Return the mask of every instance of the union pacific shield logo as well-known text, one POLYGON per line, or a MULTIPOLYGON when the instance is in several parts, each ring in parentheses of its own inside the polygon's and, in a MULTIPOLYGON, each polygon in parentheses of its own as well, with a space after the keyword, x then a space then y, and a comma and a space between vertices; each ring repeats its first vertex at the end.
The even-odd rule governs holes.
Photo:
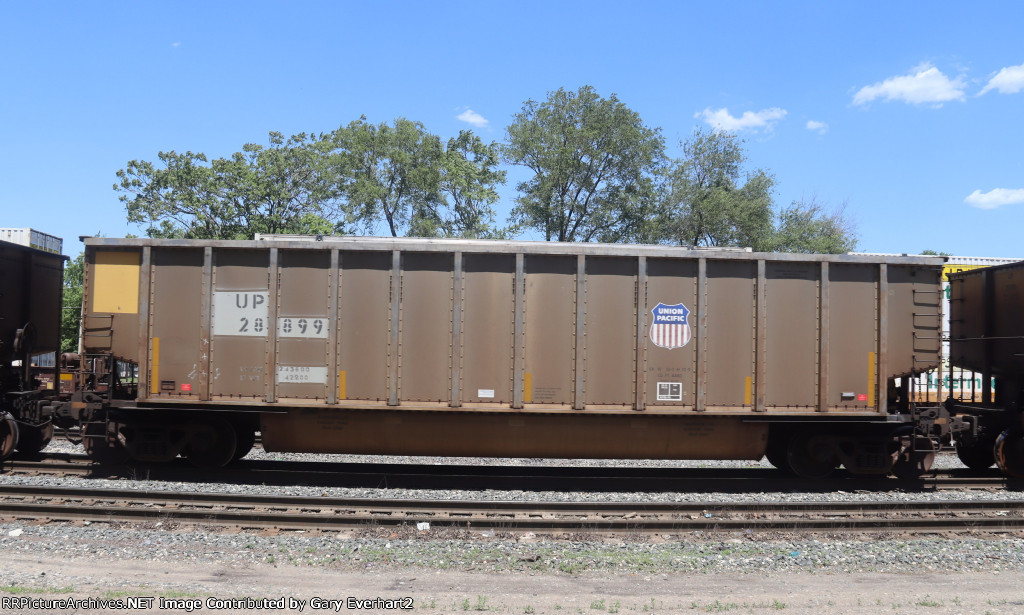
POLYGON ((669 349, 684 347, 691 339, 691 330, 687 320, 690 312, 682 303, 671 305, 660 303, 652 309, 653 319, 649 328, 649 338, 657 346, 669 349))

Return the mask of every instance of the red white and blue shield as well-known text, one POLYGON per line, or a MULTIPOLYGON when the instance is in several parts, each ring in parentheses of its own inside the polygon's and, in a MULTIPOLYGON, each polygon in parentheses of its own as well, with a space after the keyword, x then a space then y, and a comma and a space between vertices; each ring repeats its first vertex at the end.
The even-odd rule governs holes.
POLYGON ((691 330, 687 320, 690 312, 682 303, 671 305, 659 303, 652 310, 653 317, 649 329, 650 340, 657 346, 668 349, 683 347, 691 340, 691 330))

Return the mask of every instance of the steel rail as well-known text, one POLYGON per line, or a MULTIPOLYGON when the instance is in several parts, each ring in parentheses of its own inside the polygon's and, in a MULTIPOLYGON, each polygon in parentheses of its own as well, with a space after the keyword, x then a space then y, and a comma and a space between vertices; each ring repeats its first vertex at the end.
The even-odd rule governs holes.
POLYGON ((1024 482, 997 473, 983 474, 966 470, 936 471, 916 481, 908 481, 885 477, 841 475, 832 480, 808 480, 781 475, 770 469, 629 468, 529 466, 442 466, 376 463, 277 461, 254 461, 220 469, 200 469, 179 463, 130 466, 113 466, 97 464, 84 455, 55 454, 36 460, 13 459, 0 464, 0 474, 134 478, 154 480, 192 480, 196 482, 229 482, 243 484, 254 481, 270 484, 294 484, 343 486, 352 483, 383 488, 397 486, 428 488, 461 480, 486 484, 485 488, 531 488, 530 483, 540 483, 539 489, 552 488, 544 485, 553 481, 574 482, 583 491, 595 491, 594 485, 604 483, 602 490, 623 490, 605 481, 625 482, 625 489, 640 491, 677 491, 706 490, 706 483, 715 483, 714 491, 801 491, 826 492, 830 490, 915 491, 1024 488, 1024 482))
POLYGON ((1024 500, 1001 501, 839 502, 703 503, 560 502, 371 499, 274 496, 22 486, 0 486, 0 515, 17 519, 81 520, 142 522, 160 520, 257 528, 336 530, 376 526, 414 526, 423 522, 438 527, 544 532, 671 533, 741 531, 921 532, 979 530, 991 532, 1012 532, 1024 530, 1024 500))

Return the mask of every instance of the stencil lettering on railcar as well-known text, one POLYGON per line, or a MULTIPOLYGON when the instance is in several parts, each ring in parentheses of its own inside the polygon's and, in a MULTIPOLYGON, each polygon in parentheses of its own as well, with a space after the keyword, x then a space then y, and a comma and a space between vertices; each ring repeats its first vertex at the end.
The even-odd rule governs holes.
POLYGON ((649 337, 652 343, 659 347, 669 349, 684 347, 691 339, 691 331, 688 321, 690 310, 682 303, 667 305, 659 302, 652 310, 652 319, 649 329, 649 337))
POLYGON ((287 383, 320 384, 327 384, 327 368, 315 366, 287 366, 279 365, 277 368, 277 382, 283 384, 287 383))
POLYGON ((328 328, 327 319, 323 317, 310 317, 288 316, 278 318, 278 336, 284 338, 309 338, 326 339, 328 336, 328 328))
POLYGON ((222 291, 214 293, 212 321, 213 321, 213 335, 230 336, 265 337, 269 334, 268 322, 269 310, 269 292, 263 291, 222 291))

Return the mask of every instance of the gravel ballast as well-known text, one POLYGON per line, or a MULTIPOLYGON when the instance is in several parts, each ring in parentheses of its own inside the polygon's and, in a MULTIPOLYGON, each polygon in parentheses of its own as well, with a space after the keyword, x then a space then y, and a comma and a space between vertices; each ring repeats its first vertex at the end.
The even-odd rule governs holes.
MULTIPOLYGON (((884 612, 1012 613, 1024 611, 1024 590, 1014 593, 1024 579, 1024 538, 975 534, 912 537, 808 535, 802 538, 747 532, 660 537, 555 536, 517 535, 491 531, 400 528, 377 528, 357 533, 235 532, 178 523, 170 515, 165 521, 123 527, 101 522, 30 524, 7 518, 0 525, 0 597, 72 587, 71 593, 110 591, 109 567, 143 565, 164 572, 151 574, 138 590, 201 595, 250 595, 250 576, 322 578, 338 587, 339 579, 362 579, 345 592, 376 587, 376 580, 391 579, 392 597, 405 588, 395 584, 404 578, 431 579, 442 584, 418 590, 415 612, 498 610, 507 612, 692 612, 724 610, 801 612, 803 608, 824 608, 822 587, 834 587, 837 596, 849 588, 837 580, 892 580, 929 573, 946 579, 945 591, 910 592, 897 609, 886 603, 884 612), (608 584, 593 583, 594 601, 558 602, 558 591, 549 587, 606 578, 608 584), (242 579, 223 586, 200 578, 191 583, 174 575, 173 570, 222 570, 223 579, 242 579), (808 590, 800 602, 768 588, 785 579, 808 579, 808 590), (728 576, 753 589, 746 603, 712 581, 728 576), (1002 574, 1007 592, 975 591, 1002 574), (948 589, 963 579, 975 579, 953 603, 948 589), (476 585, 482 579, 492 579, 479 590, 457 589, 476 585), (666 600, 686 594, 692 598, 670 605, 666 600), (648 593, 656 602, 646 611, 648 593)), ((79 487, 369 498, 701 502, 731 502, 970 499, 1017 500, 1022 495, 1014 490, 858 493, 587 493, 292 487, 0 475, 0 484, 59 484, 79 487)), ((617 461, 466 460, 268 454, 256 449, 248 458, 403 463, 622 465, 617 461)), ((758 467, 766 462, 659 462, 629 461, 630 465, 672 467, 758 467)), ((867 608, 879 598, 845 596, 830 612, 878 612, 867 608)), ((942 456, 942 464, 956 465, 955 457, 942 456)), ((54 443, 52 451, 77 452, 54 443)))

